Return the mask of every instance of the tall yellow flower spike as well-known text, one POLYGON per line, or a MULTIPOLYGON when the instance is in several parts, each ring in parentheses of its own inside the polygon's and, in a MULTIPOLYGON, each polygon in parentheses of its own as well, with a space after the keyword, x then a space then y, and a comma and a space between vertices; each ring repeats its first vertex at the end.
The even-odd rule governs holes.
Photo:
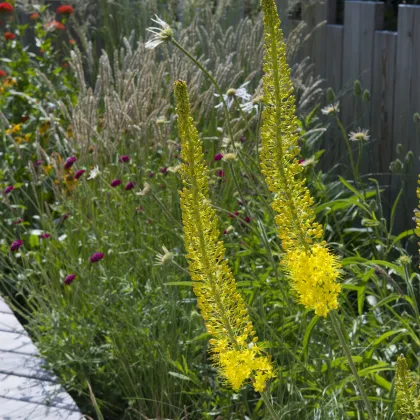
POLYGON ((400 355, 397 360, 395 380, 396 396, 397 410, 401 420, 409 420, 418 418, 420 415, 420 398, 415 395, 418 393, 415 382, 411 377, 407 362, 403 355, 400 355))
POLYGON ((316 314, 325 317, 330 310, 338 308, 338 295, 341 287, 337 282, 340 265, 336 257, 329 252, 326 243, 322 241, 323 233, 322 226, 315 221, 314 202, 301 174, 303 169, 297 159, 299 151, 297 118, 295 114, 295 99, 290 74, 290 69, 286 61, 286 49, 274 0, 261 0, 264 17, 265 50, 264 65, 264 99, 266 106, 263 112, 261 160, 262 172, 265 176, 268 188, 276 195, 272 205, 277 214, 275 218, 283 248, 286 252, 282 264, 290 279, 299 302, 307 308, 315 310, 316 314))
POLYGON ((272 364, 257 345, 257 337, 243 300, 236 288, 236 284, 227 262, 224 258, 225 252, 224 244, 219 238, 216 214, 209 201, 208 186, 208 172, 198 134, 191 116, 187 87, 184 81, 176 81, 174 86, 177 105, 178 125, 182 148, 181 155, 182 162, 181 173, 184 188, 180 192, 182 215, 184 230, 184 240, 194 292, 197 297, 199 307, 208 332, 212 335, 210 346, 213 360, 227 384, 235 390, 239 390, 246 380, 251 379, 255 390, 260 392, 264 390, 266 381, 274 376, 272 364))

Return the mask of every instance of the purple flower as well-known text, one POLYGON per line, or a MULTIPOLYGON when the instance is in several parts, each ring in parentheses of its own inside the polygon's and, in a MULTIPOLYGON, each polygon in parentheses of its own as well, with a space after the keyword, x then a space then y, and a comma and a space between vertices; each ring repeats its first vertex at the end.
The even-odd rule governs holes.
POLYGON ((153 171, 150 171, 148 175, 149 178, 155 177, 153 176, 155 175, 153 171))
POLYGON ((64 281, 65 285, 69 285, 75 280, 76 276, 76 274, 71 274, 67 275, 64 281))
POLYGON ((130 157, 126 155, 124 155, 120 157, 119 162, 122 163, 128 163, 130 161, 130 157))
POLYGON ((168 169, 166 168, 168 167, 164 167, 160 169, 160 173, 165 174, 166 174, 168 169))
POLYGON ((244 219, 244 220, 246 223, 250 223, 251 222, 251 218, 248 216, 247 215, 244 219))
POLYGON ((75 174, 74 178, 77 179, 79 179, 86 171, 82 169, 80 170, 78 170, 75 174))
POLYGON ((111 188, 112 186, 113 188, 118 186, 122 184, 122 181, 118 179, 114 179, 110 184, 111 188))
POLYGON ((240 142, 242 143, 246 142, 246 138, 243 136, 240 137, 240 142))
POLYGON ((134 188, 135 184, 135 183, 131 181, 129 182, 125 185, 125 190, 130 190, 134 188))
POLYGON ((214 161, 219 161, 223 158, 223 154, 219 153, 214 156, 214 161))
POLYGON ((12 252, 17 251, 23 244, 23 240, 16 240, 11 244, 10 249, 12 252))
POLYGON ((38 237, 41 239, 46 239, 50 238, 51 235, 49 233, 46 233, 42 234, 38 237))
POLYGON ((17 220, 12 223, 15 225, 17 225, 22 223, 23 221, 24 223, 24 219, 22 218, 18 218, 17 220))
POLYGON ((44 162, 43 160, 39 160, 35 162, 34 165, 36 167, 41 166, 44 162))
POLYGON ((62 217, 63 221, 69 218, 70 214, 71 213, 66 213, 62 215, 62 217))
POLYGON ((222 170, 218 170, 217 169, 216 174, 218 177, 223 177, 225 176, 225 172, 222 170))
POLYGON ((4 189, 3 194, 6 195, 8 194, 15 189, 14 186, 10 185, 11 186, 8 186, 4 189))
POLYGON ((90 258, 91 263, 94 263, 99 261, 103 259, 104 258, 104 254, 99 252, 97 252, 93 254, 90 258))
POLYGON ((72 157, 67 158, 65 162, 64 168, 67 169, 71 168, 73 165, 77 160, 78 159, 74 156, 70 156, 72 157))

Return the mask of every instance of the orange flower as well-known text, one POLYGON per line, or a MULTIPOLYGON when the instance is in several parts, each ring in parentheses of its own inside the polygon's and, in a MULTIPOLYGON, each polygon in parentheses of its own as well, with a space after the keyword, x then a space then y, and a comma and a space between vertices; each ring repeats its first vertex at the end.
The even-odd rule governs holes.
POLYGON ((70 45, 72 45, 76 44, 76 40, 72 39, 70 39, 69 42, 70 45))
POLYGON ((59 14, 65 14, 69 15, 73 13, 74 13, 74 8, 72 6, 68 5, 63 5, 59 7, 58 7, 56 11, 58 15, 59 14))
POLYGON ((8 40, 14 40, 16 37, 14 33, 8 32, 6 31, 4 34, 5 39, 8 40))
POLYGON ((0 77, 6 77, 7 75, 7 73, 3 70, 0 69, 0 77))
POLYGON ((46 29, 53 30, 65 30, 65 26, 62 23, 55 20, 54 20, 50 22, 49 22, 45 25, 46 29))
POLYGON ((32 20, 38 20, 40 16, 38 13, 34 13, 30 15, 29 19, 32 20))

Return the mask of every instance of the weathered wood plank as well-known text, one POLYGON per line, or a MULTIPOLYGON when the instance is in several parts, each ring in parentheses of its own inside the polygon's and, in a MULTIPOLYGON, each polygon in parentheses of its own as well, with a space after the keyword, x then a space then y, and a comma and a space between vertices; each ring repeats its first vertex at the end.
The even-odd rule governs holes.
MULTIPOLYGON (((0 351, 12 352, 30 355, 34 355, 38 354, 38 350, 27 335, 22 333, 16 333, 0 331, 0 351)), ((4 316, 0 313, 0 317, 4 316)))
MULTIPOLYGON (((343 46, 343 25, 335 25, 327 24, 326 51, 326 88, 332 87, 337 97, 338 103, 340 100, 342 85, 343 46)), ((324 137, 323 147, 325 151, 322 161, 324 170, 328 170, 342 158, 342 153, 345 148, 339 131, 333 118, 331 117, 325 117, 328 122, 332 122, 324 137)))
POLYGON ((42 368, 44 362, 41 358, 34 355, 25 355, 20 353, 6 352, 0 351, 0 373, 12 375, 23 376, 30 378, 39 379, 52 382, 56 382, 57 378, 51 373, 42 368))
MULTIPOLYGON (((418 158, 420 150, 419 124, 413 121, 413 115, 420 110, 420 6, 400 5, 398 21, 397 52, 395 88, 394 117, 394 144, 402 143, 406 153, 409 148, 413 151, 415 158, 406 180, 406 195, 399 208, 399 214, 404 214, 405 218, 400 218, 396 224, 396 231, 415 226, 411 220, 412 210, 418 205, 416 195, 417 175, 420 171, 420 162, 418 158)), ((400 181, 395 176, 392 183, 392 194, 395 199, 400 187, 400 181)), ((397 157, 394 146, 393 154, 393 158, 397 157)))
POLYGON ((0 418, 4 420, 79 420, 84 418, 80 413, 62 408, 50 407, 42 405, 16 400, 7 399, 0 397, 0 418))
POLYGON ((343 85, 347 87, 348 92, 343 99, 342 110, 342 116, 344 125, 349 129, 359 125, 365 128, 370 128, 370 105, 362 105, 361 97, 354 97, 353 92, 353 82, 358 78, 362 84, 362 88, 371 91, 372 87, 372 66, 375 30, 379 30, 383 28, 384 16, 384 3, 353 1, 345 1, 343 47, 344 52, 343 63, 343 85))
POLYGON ((392 199, 391 188, 391 178, 389 167, 392 157, 392 151, 395 147, 393 140, 393 121, 396 70, 395 66, 396 60, 396 54, 397 34, 393 32, 381 31, 377 31, 375 34, 373 70, 374 75, 372 89, 372 120, 371 124, 372 134, 371 154, 369 154, 369 171, 378 174, 374 177, 387 188, 382 195, 385 200, 386 205, 384 207, 385 217, 389 217, 392 199))
POLYGON ((77 411, 78 409, 71 397, 68 395, 60 385, 36 379, 19 376, 0 374, 0 397, 7 399, 11 399, 18 400, 62 408, 70 410, 77 411))
POLYGON ((374 76, 372 90, 372 136, 376 144, 375 153, 376 159, 371 162, 372 168, 379 172, 385 172, 389 173, 389 166, 391 159, 391 150, 393 147, 393 119, 395 84, 396 71, 395 67, 397 34, 393 32, 378 31, 375 35, 373 70, 374 76))

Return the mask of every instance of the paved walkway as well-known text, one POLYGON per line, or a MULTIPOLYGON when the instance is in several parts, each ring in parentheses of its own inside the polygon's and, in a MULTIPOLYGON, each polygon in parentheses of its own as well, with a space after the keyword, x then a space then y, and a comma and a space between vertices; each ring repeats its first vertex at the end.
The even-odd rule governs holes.
POLYGON ((0 420, 78 420, 84 418, 71 398, 60 385, 56 377, 42 368, 42 361, 36 348, 20 323, 4 300, 0 296, 0 420))

